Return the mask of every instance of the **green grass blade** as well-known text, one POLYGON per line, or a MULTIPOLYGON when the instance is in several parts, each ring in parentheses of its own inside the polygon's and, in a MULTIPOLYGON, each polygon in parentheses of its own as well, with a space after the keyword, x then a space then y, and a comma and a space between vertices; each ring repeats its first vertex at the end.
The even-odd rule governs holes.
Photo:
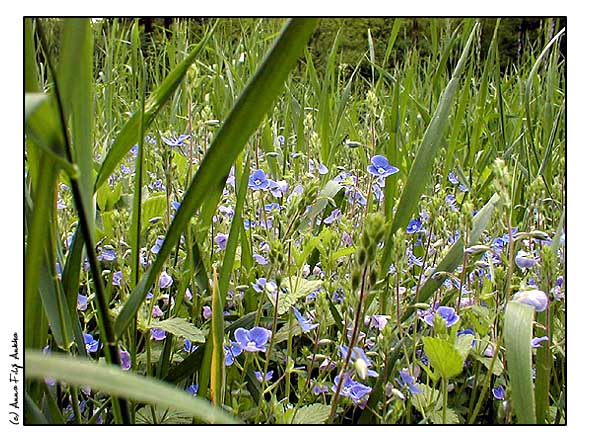
MULTIPOLYGON (((452 76, 439 102, 434 115, 429 124, 410 171, 388 234, 386 237, 384 251, 391 251, 393 235, 398 229, 406 227, 427 184, 431 177, 431 172, 437 152, 440 146, 451 110, 459 80, 468 56, 473 38, 477 29, 476 24, 471 32, 452 76)), ((381 274, 386 275, 391 261, 391 254, 384 253, 381 265, 381 274)))
POLYGON ((232 417, 222 410, 212 406, 206 400, 194 397, 165 383, 126 372, 117 367, 108 365, 102 365, 75 358, 58 356, 47 356, 38 351, 27 350, 25 357, 25 362, 27 370, 26 374, 28 378, 42 379, 48 377, 73 385, 82 386, 89 386, 96 390, 122 398, 170 408, 188 413, 197 418, 206 422, 212 423, 231 424, 238 423, 236 419, 232 417))
MULTIPOLYGON (((285 80, 295 64, 316 24, 316 19, 292 19, 288 23, 257 71, 240 96, 206 154, 187 192, 167 233, 155 262, 132 293, 117 318, 115 325, 116 337, 121 336, 139 308, 149 287, 154 283, 165 261, 178 241, 196 210, 207 202, 208 208, 215 207, 223 189, 226 177, 234 161, 260 123, 265 114, 282 88, 285 80)), ((213 211, 209 209, 202 217, 203 225, 208 228, 212 218, 206 216, 213 211)))
MULTIPOLYGON (((148 128, 167 101, 174 93, 182 81, 187 71, 201 53, 216 27, 215 23, 200 42, 181 63, 180 62, 155 91, 151 94, 146 103, 144 114, 144 128, 148 128)), ((141 113, 139 109, 131 118, 119 133, 101 166, 95 185, 95 190, 105 183, 109 176, 136 141, 139 130, 141 113)))
POLYGON ((508 373, 512 390, 513 403, 517 418, 518 424, 531 424, 536 423, 532 373, 532 355, 531 346, 534 311, 533 306, 511 301, 507 304, 504 322, 504 340, 506 348, 506 356, 508 373))

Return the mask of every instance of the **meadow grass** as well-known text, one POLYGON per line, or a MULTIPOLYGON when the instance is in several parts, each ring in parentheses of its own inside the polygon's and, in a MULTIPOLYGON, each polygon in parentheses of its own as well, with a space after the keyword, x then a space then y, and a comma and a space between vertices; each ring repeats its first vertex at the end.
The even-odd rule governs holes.
POLYGON ((375 36, 367 28, 365 53, 353 66, 341 63, 343 39, 338 32, 328 54, 312 54, 307 44, 319 20, 301 19, 218 19, 194 27, 189 20, 174 20, 170 32, 145 34, 138 20, 64 19, 59 32, 46 20, 25 19, 25 268, 26 424, 222 423, 457 424, 565 423, 565 59, 557 43, 566 37, 546 20, 539 40, 527 41, 519 60, 502 68, 497 23, 489 45, 482 48, 482 27, 478 19, 430 19, 427 57, 416 46, 400 57, 394 51, 403 21, 393 20, 383 60, 377 59, 375 36))

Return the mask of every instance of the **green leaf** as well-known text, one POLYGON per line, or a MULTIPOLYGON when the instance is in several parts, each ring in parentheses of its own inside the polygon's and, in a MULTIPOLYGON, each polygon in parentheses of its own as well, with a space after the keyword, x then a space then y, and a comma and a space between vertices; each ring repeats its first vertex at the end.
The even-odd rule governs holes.
POLYGON ((339 184, 332 180, 329 180, 326 184, 320 191, 316 202, 312 206, 310 210, 302 219, 298 227, 298 231, 302 231, 309 227, 310 222, 316 218, 326 207, 331 201, 334 201, 339 192, 344 192, 344 188, 339 184))
POLYGON ((119 397, 172 409, 180 412, 184 412, 205 422, 230 424, 239 423, 236 419, 220 409, 214 407, 206 400, 192 396, 172 386, 152 378, 146 378, 124 371, 117 367, 106 365, 101 365, 85 360, 69 357, 44 355, 37 351, 28 348, 25 354, 26 377, 43 380, 46 376, 72 385, 83 386, 90 386, 95 390, 119 397))
POLYGON ((166 197, 164 193, 159 193, 151 196, 143 201, 141 208, 142 230, 146 228, 149 224, 149 220, 153 219, 157 217, 164 217, 166 210, 166 197))
POLYGON ((463 360, 464 362, 470 352, 472 348, 472 344, 474 336, 470 334, 464 334, 466 335, 461 335, 457 337, 455 343, 455 347, 458 352, 463 360))
POLYGON ((150 324, 150 328, 154 327, 159 328, 174 335, 174 336, 187 338, 192 342, 205 343, 205 336, 203 332, 187 320, 179 317, 175 317, 157 322, 153 322, 150 324))
POLYGON ((201 216, 201 226, 207 229, 211 222, 211 216, 217 205, 230 169, 235 160, 283 87, 283 83, 294 66, 303 48, 316 25, 317 19, 293 19, 288 22, 278 39, 237 101, 212 143, 191 183, 168 231, 155 262, 142 278, 123 307, 115 323, 116 336, 120 337, 133 319, 147 292, 158 276, 165 262, 197 209, 204 205, 201 216))
POLYGON ((499 376, 503 373, 504 369, 502 363, 499 358, 495 359, 492 369, 491 366, 492 357, 485 357, 480 355, 474 352, 470 354, 474 359, 481 362, 489 371, 491 367, 492 372, 495 376, 499 376))
POLYGON ((297 410, 293 418, 292 424, 323 424, 328 418, 330 414, 330 406, 318 403, 314 403, 297 410))
POLYGON ((536 423, 532 373, 532 353, 531 346, 533 317, 534 319, 534 307, 513 301, 507 303, 504 325, 504 337, 507 365, 514 407, 519 425, 536 423))
MULTIPOLYGON (((472 30, 450 80, 438 104, 435 112, 426 130, 424 137, 415 157, 400 199, 396 212, 385 241, 384 250, 391 251, 393 236, 398 230, 406 227, 412 215, 416 210, 417 204, 430 178, 435 158, 440 146, 451 110, 459 80, 468 56, 471 44, 478 26, 477 23, 472 30)), ((381 265, 382 275, 386 275, 392 258, 392 254, 384 253, 381 265)))
POLYGON ((458 375, 462 372, 464 361, 465 360, 454 346, 445 340, 439 338, 429 337, 423 337, 424 346, 424 350, 432 366, 440 373, 443 378, 449 379, 458 375))
POLYGON ((136 424, 192 424, 192 416, 189 414, 172 410, 158 406, 153 407, 154 414, 152 416, 152 408, 148 406, 144 406, 136 412, 136 424), (153 419, 155 414, 155 420, 153 419))
POLYGON ((422 383, 417 385, 421 391, 420 393, 411 395, 410 400, 411 404, 419 411, 423 410, 441 410, 443 405, 442 396, 436 388, 432 388, 422 383))
MULTIPOLYGON (((282 286, 286 289, 286 294, 278 290, 278 314, 281 315, 286 313, 299 299, 308 295, 323 285, 321 280, 308 280, 295 276, 287 278, 282 286)), ((269 294, 268 297, 273 305, 276 303, 276 297, 269 294)))

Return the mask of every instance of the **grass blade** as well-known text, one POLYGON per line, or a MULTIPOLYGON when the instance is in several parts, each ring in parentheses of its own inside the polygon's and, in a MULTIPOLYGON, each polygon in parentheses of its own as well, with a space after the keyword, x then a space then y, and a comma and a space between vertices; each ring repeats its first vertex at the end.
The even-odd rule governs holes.
POLYGON ((82 386, 89 386, 96 390, 119 397, 169 408, 188 413, 201 420, 212 423, 234 424, 238 421, 222 410, 212 406, 206 400, 194 397, 165 383, 153 379, 149 379, 126 372, 117 367, 108 365, 101 365, 76 358, 57 356, 47 356, 38 351, 27 350, 25 357, 25 362, 27 369, 26 376, 30 378, 41 379, 48 377, 73 385, 82 386))

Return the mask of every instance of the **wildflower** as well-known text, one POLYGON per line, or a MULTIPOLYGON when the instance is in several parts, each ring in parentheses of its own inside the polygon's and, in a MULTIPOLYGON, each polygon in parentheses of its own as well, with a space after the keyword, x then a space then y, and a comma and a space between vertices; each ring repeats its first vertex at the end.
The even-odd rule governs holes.
POLYGON ((191 384, 185 391, 193 395, 198 395, 199 384, 191 384))
POLYGON ((457 179, 455 174, 453 172, 449 172, 448 177, 449 182, 455 185, 459 184, 459 180, 457 179))
POLYGON ((67 207, 63 200, 60 198, 58 198, 57 203, 57 209, 62 210, 60 209, 65 209, 67 207))
POLYGON ((436 314, 437 314, 446 322, 446 326, 449 327, 455 324, 459 320, 459 316, 455 312, 455 308, 445 306, 441 306, 436 309, 436 312, 432 311, 425 315, 424 320, 429 326, 434 326, 434 319, 436 314))
POLYGON ((89 353, 93 353, 97 351, 99 347, 100 342, 97 340, 95 340, 91 334, 84 333, 83 335, 85 344, 86 351, 89 353))
POLYGON ((313 329, 320 325, 318 324, 320 323, 312 324, 311 325, 311 321, 303 317, 303 316, 298 309, 294 306, 293 305, 293 310, 296 318, 303 332, 308 332, 313 329))
MULTIPOLYGON (((353 347, 351 355, 352 360, 354 365, 362 379, 366 379, 366 376, 374 377, 378 377, 378 373, 375 371, 370 369, 373 365, 372 361, 367 357, 363 349, 359 347, 353 347)), ((345 345, 338 346, 341 357, 345 359, 349 351, 349 347, 345 345)))
POLYGON ((191 137, 189 136, 191 135, 183 134, 178 137, 173 137, 167 138, 163 136, 161 136, 162 141, 169 146, 173 147, 177 147, 182 146, 185 140, 191 137))
POLYGON ((252 285, 253 289, 258 293, 262 293, 267 283, 267 279, 265 278, 258 278, 252 285))
POLYGON ((505 388, 501 385, 495 386, 492 390, 493 397, 498 400, 504 400, 505 398, 505 388))
POLYGON ((416 232, 420 230, 422 226, 421 222, 419 218, 411 219, 407 227, 407 233, 411 234, 416 232))
POLYGON ((161 318, 164 314, 160 307, 156 304, 157 305, 154 305, 152 312, 152 317, 157 318, 161 318))
POLYGON ((198 347, 198 345, 192 345, 192 342, 187 338, 185 338, 184 341, 184 346, 183 348, 185 352, 190 353, 194 352, 198 347))
POLYGON ((87 296, 82 294, 78 294, 77 301, 77 309, 81 311, 85 311, 87 308, 88 297, 87 296))
POLYGON ((316 395, 324 394, 329 392, 329 388, 326 386, 321 386, 317 384, 315 384, 312 388, 312 393, 314 393, 316 395))
POLYGON ((422 392, 422 391, 416 383, 414 378, 409 372, 407 368, 398 371, 400 375, 401 379, 396 379, 397 383, 401 386, 408 386, 410 393, 414 394, 418 394, 422 392))
POLYGON ((266 265, 268 264, 268 260, 263 256, 259 254, 255 253, 253 255, 254 260, 259 264, 262 265, 266 265))
POLYGON ((204 319, 207 320, 211 318, 212 314, 212 310, 210 306, 205 305, 203 308, 202 314, 204 319))
POLYGON ((371 174, 378 177, 386 177, 391 175, 399 171, 399 169, 389 164, 388 159, 384 156, 380 155, 376 155, 371 158, 371 165, 367 166, 367 171, 371 174))
POLYGON ((515 258, 515 264, 521 269, 525 269, 532 268, 538 261, 538 259, 532 256, 521 250, 519 250, 515 258))
POLYGON ((382 331, 385 327, 387 323, 387 322, 390 318, 390 316, 386 315, 374 314, 376 315, 373 315, 368 318, 369 326, 369 327, 379 329, 377 330, 382 331))
POLYGON ((324 223, 328 225, 332 224, 333 223, 341 216, 341 212, 340 209, 337 208, 333 210, 328 217, 323 220, 324 223))
MULTIPOLYGON (((372 388, 363 384, 359 382, 353 381, 348 373, 344 373, 343 376, 344 377, 340 391, 340 395, 344 397, 349 397, 356 404, 360 404, 365 396, 371 393, 372 388)), ((337 375, 334 379, 334 384, 332 388, 335 393, 337 389, 340 382, 340 375, 337 375)))
POLYGON ((228 235, 223 233, 219 233, 215 236, 214 240, 217 245, 219 251, 221 251, 225 250, 227 245, 228 235))
POLYGON ((456 206, 456 202, 457 204, 455 197, 452 195, 450 194, 446 196, 445 200, 447 204, 448 204, 452 211, 456 212, 458 211, 458 207, 456 206))
MULTIPOLYGON (((263 377, 261 372, 259 371, 254 371, 255 376, 257 380, 261 383, 263 382, 263 377)), ((264 380, 266 381, 270 381, 272 378, 273 372, 275 371, 271 370, 265 374, 264 380)))
POLYGON ((270 339, 271 331, 261 327, 257 326, 249 330, 242 328, 238 328, 234 333, 236 341, 243 351, 248 352, 266 352, 266 345, 269 339, 270 339))
POLYGON ((258 169, 253 172, 249 177, 248 186, 250 189, 257 190, 264 190, 268 189, 270 184, 267 178, 265 173, 262 169, 258 169))
POLYGON ((180 207, 181 203, 175 200, 174 199, 171 203, 173 210, 178 211, 179 207, 180 207))
POLYGON ((131 169, 127 166, 125 164, 121 164, 120 167, 121 171, 123 174, 124 175, 128 175, 131 171, 131 169))
POLYGON ((274 197, 281 198, 288 190, 288 183, 284 180, 275 181, 270 179, 268 179, 269 184, 269 188, 271 192, 271 193, 274 197))
POLYGON ((538 348, 540 347, 542 342, 547 341, 549 341, 549 339, 547 336, 544 336, 540 337, 534 337, 531 341, 531 346, 534 348, 538 348))
POLYGON ((231 366, 235 360, 235 358, 241 354, 243 350, 239 343, 234 342, 230 340, 230 346, 224 345, 224 356, 225 366, 231 366))
POLYGON ((159 287, 162 289, 168 288, 172 286, 173 282, 173 280, 171 276, 166 273, 168 272, 164 271, 163 271, 160 276, 159 281, 159 287))
POLYGON ((166 337, 166 332, 163 330, 159 328, 151 328, 150 333, 151 331, 151 337, 153 340, 160 341, 165 339, 166 337))
POLYGON ((285 137, 283 135, 279 135, 277 138, 277 141, 280 146, 283 146, 285 143, 285 137))
POLYGON ((165 191, 165 187, 163 181, 160 179, 156 179, 155 181, 148 185, 148 187, 150 190, 161 191, 165 191))
POLYGON ((513 295, 513 300, 522 303, 527 304, 535 308, 535 312, 540 312, 544 311, 547 307, 549 301, 547 295, 542 291, 535 289, 532 290, 520 291, 513 295))
POLYGON ((115 249, 112 246, 106 245, 101 248, 100 256, 99 254, 98 259, 100 261, 106 261, 111 262, 115 260, 117 256, 115 249))
POLYGON ((137 157, 139 148, 138 144, 136 144, 131 147, 130 152, 132 153, 133 157, 137 157))
POLYGON ((125 372, 131 368, 131 360, 129 352, 126 351, 120 348, 119 347, 119 351, 120 363, 122 368, 125 372))
POLYGON ((112 277, 112 285, 115 286, 120 286, 121 284, 122 275, 122 271, 118 271, 114 273, 112 277))

